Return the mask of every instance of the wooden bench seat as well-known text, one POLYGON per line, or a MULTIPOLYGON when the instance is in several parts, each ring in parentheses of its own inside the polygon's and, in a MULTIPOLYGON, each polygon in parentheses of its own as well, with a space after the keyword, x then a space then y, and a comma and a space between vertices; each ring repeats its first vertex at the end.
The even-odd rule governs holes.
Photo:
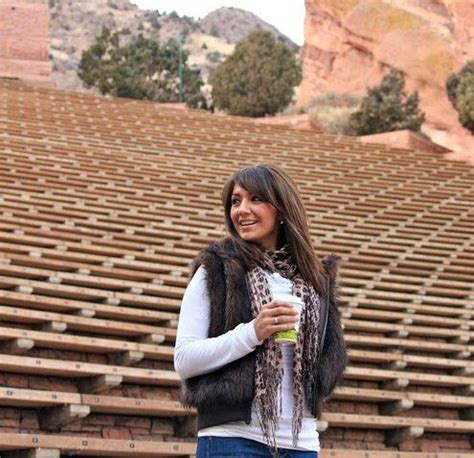
POLYGON ((447 387, 458 387, 471 386, 473 383, 473 377, 467 377, 421 373, 405 371, 396 371, 349 366, 344 373, 344 379, 368 380, 384 382, 395 382, 400 381, 407 384, 432 386, 447 387))
MULTIPOLYGON (((172 223, 176 230, 172 230, 169 224, 159 223, 152 214, 148 218, 144 212, 132 216, 124 214, 131 209, 123 208, 123 215, 120 208, 111 211, 102 206, 87 205, 88 210, 100 212, 101 210, 110 212, 106 218, 110 231, 118 232, 115 236, 123 242, 138 245, 144 243, 151 242, 158 234, 162 240, 178 240, 195 235, 199 235, 204 230, 212 236, 221 234, 214 227, 218 223, 217 218, 213 225, 211 218, 205 222, 196 221, 191 224, 182 224, 172 223), (153 229, 145 230, 141 225, 153 224, 153 229), (119 231, 123 230, 124 226, 128 228, 122 235, 119 231), (121 222, 115 224, 113 221, 121 222)), ((50 224, 48 236, 54 236, 65 241, 76 241, 80 238, 92 235, 95 227, 99 230, 103 229, 101 225, 102 219, 98 217, 94 224, 77 222, 71 227, 55 226, 49 213, 48 220, 43 222, 40 214, 36 223, 39 227, 32 227, 27 231, 31 236, 44 234, 45 224, 50 224)), ((24 227, 29 227, 27 206, 21 211, 22 202, 18 201, 19 207, 15 209, 15 214, 18 218, 6 217, 4 223, 11 222, 17 227, 20 223, 24 227)), ((57 212, 58 224, 61 220, 60 215, 68 205, 60 202, 55 204, 53 200, 48 200, 48 204, 54 205, 57 212)), ((29 205, 42 204, 35 199, 28 199, 29 205)), ((75 217, 70 212, 67 217, 75 217)), ((154 198, 150 202, 154 202, 158 199, 154 198)), ((76 202, 74 208, 79 208, 76 202)))
MULTIPOLYGON (((378 260, 378 258, 373 257, 371 261, 367 259, 368 268, 364 270, 364 264, 361 263, 360 270, 348 269, 351 273, 345 274, 346 284, 349 287, 359 286, 363 284, 366 289, 373 290, 384 290, 392 292, 395 294, 412 294, 419 295, 419 290, 428 297, 445 297, 452 296, 453 300, 461 301, 465 300, 465 292, 468 291, 468 282, 463 281, 463 277, 456 278, 452 281, 438 277, 444 273, 441 267, 423 271, 417 270, 414 265, 411 269, 408 266, 412 264, 401 260, 393 260, 385 265, 375 264, 378 260)), ((343 263, 344 268, 348 262, 353 268, 354 259, 354 255, 350 255, 349 259, 343 263)))
MULTIPOLYGON (((415 367, 436 368, 442 368, 453 371, 452 373, 456 375, 472 375, 474 370, 474 363, 469 360, 465 360, 457 359, 452 357, 448 358, 442 358, 414 355, 410 355, 402 355, 402 360, 407 363, 407 365, 415 367)), ((471 354, 474 349, 469 346, 469 351, 471 354)))
POLYGON ((135 323, 129 323, 122 321, 118 321, 104 320, 79 316, 40 311, 14 308, 15 307, 0 306, 0 319, 4 321, 19 323, 40 324, 55 322, 65 324, 67 329, 82 332, 126 337, 142 337, 152 335, 164 335, 165 341, 171 343, 175 341, 176 335, 176 329, 172 329, 168 328, 135 323))
POLYGON ((364 320, 348 319, 343 318, 342 321, 345 330, 361 331, 398 335, 401 337, 405 337, 409 335, 418 336, 436 337, 448 339, 457 339, 461 342, 468 343, 474 336, 474 332, 456 329, 435 327, 414 326, 406 324, 397 324, 382 322, 364 320))
POLYGON ((318 454, 318 458, 330 458, 472 458, 472 453, 468 451, 446 452, 445 451, 439 452, 426 452, 404 451, 391 451, 369 450, 339 449, 330 449, 332 450, 322 449, 320 454, 318 454))
MULTIPOLYGON (((193 199, 186 198, 186 195, 193 195, 197 192, 193 188, 187 187, 181 182, 180 188, 174 188, 168 192, 163 185, 161 189, 152 185, 138 187, 138 184, 130 193, 129 200, 133 207, 127 207, 117 199, 113 199, 113 194, 109 194, 107 190, 125 190, 119 186, 108 181, 106 177, 90 172, 86 175, 83 171, 83 176, 88 178, 89 183, 95 181, 94 185, 89 187, 86 193, 77 196, 77 200, 72 200, 73 192, 69 194, 71 200, 59 199, 56 193, 52 195, 51 190, 41 196, 29 195, 27 199, 29 204, 39 209, 48 206, 48 218, 39 214, 39 220, 50 221, 60 221, 60 217, 57 211, 63 209, 65 214, 70 217, 85 217, 83 202, 90 199, 88 207, 91 214, 97 215, 97 227, 99 227, 101 220, 107 213, 112 211, 116 213, 121 212, 125 219, 119 219, 120 224, 115 224, 113 219, 109 219, 112 229, 119 229, 121 223, 135 225, 149 221, 159 224, 156 218, 152 218, 152 214, 144 204, 155 204, 165 205, 174 202, 179 203, 183 213, 191 215, 203 208, 200 202, 199 206, 193 205, 193 199), (127 221, 127 216, 136 211, 134 207, 144 207, 143 212, 138 213, 132 221, 127 221), (100 192, 97 199, 91 198, 100 192), (96 176, 99 180, 93 180, 96 176), (104 201, 105 196, 109 199, 104 201)), ((28 208, 24 200, 20 200, 16 195, 12 195, 6 202, 16 204, 14 210, 18 215, 27 217, 28 208)), ((26 166, 23 168, 15 162, 16 179, 26 180, 31 179, 26 166)), ((174 234, 168 233, 171 238, 182 237, 178 234, 195 233, 191 225, 174 234)), ((37 175, 37 179, 54 178, 56 182, 61 181, 57 171, 54 175, 45 173, 41 175, 37 175)), ((216 229, 210 225, 211 220, 203 220, 197 227, 209 228, 213 233, 216 229)), ((68 176, 67 182, 73 185, 81 182, 68 176)), ((218 196, 214 186, 207 194, 218 196)), ((90 227, 90 225, 83 225, 79 219, 77 227, 90 227)), ((60 174, 63 178, 69 174, 64 171, 60 174)), ((163 228, 166 237, 166 227, 163 228)), ((25 187, 24 192, 29 188, 25 187)))
POLYGON ((128 383, 168 386, 179 386, 180 382, 179 376, 175 372, 155 369, 146 369, 79 362, 75 361, 62 361, 43 358, 8 355, 0 355, 0 371, 18 373, 23 373, 35 375, 48 375, 60 377, 85 378, 98 377, 106 375, 111 375, 121 377, 122 381, 128 383))
POLYGON ((3 406, 27 407, 40 408, 58 405, 75 404, 81 404, 81 394, 75 393, 60 392, 54 391, 32 390, 18 388, 4 387, 0 387, 0 404, 3 406))
POLYGON ((124 415, 157 416, 191 416, 196 415, 196 410, 184 407, 180 402, 164 399, 128 398, 130 397, 111 396, 96 394, 89 394, 71 393, 55 391, 33 390, 28 389, 5 387, 0 387, 0 405, 7 406, 37 408, 41 408, 71 404, 88 406, 91 412, 124 415))
POLYGON ((353 307, 371 307, 384 310, 394 310, 406 312, 412 314, 427 314, 435 316, 441 316, 452 317, 462 319, 472 319, 474 312, 467 308, 454 308, 442 306, 433 306, 426 304, 413 303, 407 300, 407 296, 398 297, 397 300, 390 295, 379 292, 371 291, 362 291, 358 289, 341 286, 341 293, 345 296, 349 297, 348 306, 353 307), (372 297, 377 294, 377 298, 372 297))
MULTIPOLYGON (((94 364, 52 360, 6 355, 0 355, 0 370, 11 372, 21 372, 34 373, 38 371, 43 374, 73 377, 95 376, 105 374, 124 375, 124 381, 128 380, 138 383, 147 383, 154 384, 158 379, 150 375, 157 371, 118 366, 98 365, 94 364)), ((472 378, 428 374, 353 367, 347 367, 344 377, 348 379, 381 381, 385 382, 401 380, 418 385, 459 387, 472 385, 472 378)), ((160 383, 169 382, 176 386, 180 383, 176 373, 170 373, 160 383)))
POLYGON ((438 342, 434 342, 425 340, 400 338, 376 337, 364 335, 352 335, 349 331, 345 331, 344 336, 346 343, 350 346, 360 346, 374 348, 390 348, 402 351, 414 351, 455 355, 456 358, 467 359, 471 355, 471 351, 469 345, 438 342))
MULTIPOLYGON (((93 394, 67 393, 54 391, 32 390, 18 388, 0 387, 0 404, 7 406, 22 406, 38 408, 66 404, 81 404, 89 407, 92 412, 129 415, 176 416, 196 414, 195 410, 186 408, 176 401, 112 396, 93 394)), ((408 400, 413 401, 413 405, 422 405, 434 407, 453 408, 460 409, 465 408, 472 409, 474 405, 474 397, 442 395, 435 393, 403 392, 357 388, 353 387, 339 386, 335 390, 331 398, 337 400, 349 400, 359 402, 374 402, 381 405, 395 401, 408 400)), ((406 410, 411 407, 405 407, 400 410, 406 410)))
MULTIPOLYGON (((9 451, 46 449, 56 451, 57 454, 48 455, 52 458, 59 458, 60 453, 72 453, 77 456, 93 456, 154 458, 155 457, 188 457, 195 454, 196 447, 195 443, 189 442, 165 441, 143 441, 133 440, 103 439, 81 436, 34 434, 0 433, 0 451, 9 451)), ((34 455, 31 457, 46 458, 47 455, 34 455)))
MULTIPOLYGON (((127 291, 136 288, 139 294, 159 295, 163 287, 154 283, 119 279, 97 277, 89 274, 50 271, 45 269, 41 269, 28 267, 19 267, 11 265, 7 266, 0 264, 0 273, 3 273, 9 277, 4 281, 11 281, 11 284, 22 284, 21 279, 28 279, 28 285, 32 286, 37 284, 36 280, 49 281, 53 279, 62 286, 69 287, 70 285, 101 290, 108 292, 113 291, 127 291), (30 284, 30 280, 34 282, 30 284)), ((186 279, 182 278, 180 287, 186 287, 186 279)), ((180 296, 175 294, 174 297, 179 298, 180 296)), ((181 296, 183 291, 179 289, 181 296)), ((166 291, 170 291, 167 287, 166 291)))
POLYGON ((470 328, 470 321, 465 319, 444 317, 435 316, 427 314, 423 314, 393 311, 386 311, 378 309, 372 309, 364 308, 359 303, 357 307, 353 306, 343 306, 339 308, 344 318, 349 318, 362 319, 392 322, 406 322, 406 324, 413 323, 416 325, 422 325, 436 327, 465 329, 466 330, 470 328))
POLYGON ((22 235, 9 234, 8 237, 1 233, 0 244, 0 248, 8 252, 23 253, 27 254, 33 251, 48 252, 52 253, 57 252, 56 258, 60 260, 63 256, 67 259, 75 258, 80 260, 82 256, 86 257, 89 256, 95 259, 99 257, 104 261, 110 258, 118 260, 123 259, 128 261, 132 260, 135 262, 147 262, 151 263, 156 262, 156 255, 160 255, 160 261, 166 264, 179 266, 187 268, 189 261, 194 255, 196 251, 190 252, 186 250, 182 257, 176 255, 176 253, 184 250, 177 250, 155 246, 152 255, 144 252, 132 252, 112 248, 113 242, 110 247, 90 245, 69 242, 68 244, 63 244, 54 239, 50 239, 26 237, 22 235), (24 242, 29 242, 26 246, 24 242))
POLYGON ((99 395, 95 395, 81 394, 81 404, 88 406, 92 412, 112 414, 123 415, 158 416, 192 416, 196 415, 196 410, 184 407, 180 402, 167 400, 143 399, 122 397, 99 395))
MULTIPOLYGON (((116 297, 120 299, 126 297, 128 293, 124 293, 121 291, 111 291, 107 290, 81 286, 76 286, 72 284, 64 283, 60 277, 69 276, 69 281, 73 283, 72 275, 78 279, 79 275, 71 274, 64 274, 54 277, 58 279, 57 283, 17 278, 13 277, 3 277, 0 281, 0 287, 7 288, 25 286, 32 288, 35 293, 40 294, 94 302, 104 301, 116 297)), ((166 298, 181 299, 184 289, 145 283, 139 283, 140 287, 131 285, 120 290, 137 288, 134 297, 143 296, 155 306, 149 308, 162 309, 166 309, 176 311, 176 307, 171 306, 166 298)), ((76 284, 81 283, 76 280, 76 284)))
POLYGON ((52 297, 7 290, 0 290, 0 302, 4 305, 9 305, 26 308, 54 312, 79 314, 85 316, 84 311, 87 311, 87 316, 92 317, 111 319, 124 320, 135 322, 156 323, 168 324, 169 320, 176 320, 179 316, 175 313, 154 310, 125 307, 121 307, 118 299, 112 298, 113 305, 104 304, 52 297))
MULTIPOLYGON (((192 236, 198 236, 198 234, 194 234, 177 236, 179 228, 167 224, 161 226, 167 227, 167 231, 155 224, 152 231, 150 227, 148 229, 138 228, 134 229, 126 226, 121 226, 120 231, 123 231, 126 235, 116 234, 115 236, 107 235, 101 237, 100 240, 108 241, 112 240, 117 241, 118 247, 120 242, 124 243, 130 240, 134 240, 134 245, 129 243, 131 251, 134 248, 140 249, 142 244, 150 244, 159 234, 161 243, 182 241, 192 236), (150 233, 145 237, 144 232, 150 233), (173 233, 176 236, 172 237, 173 233)), ((70 225, 65 229, 61 226, 61 231, 55 230, 52 223, 42 223, 40 228, 35 230, 39 234, 47 233, 52 238, 54 237, 65 242, 69 240, 72 243, 83 239, 87 232, 83 229, 79 223, 74 223, 74 226, 70 225), (74 234, 73 231, 83 233, 85 234, 74 234)), ((16 223, 10 225, 10 229, 15 231, 17 235, 22 235, 19 231, 26 231, 30 237, 35 232, 31 229, 25 229, 25 225, 19 227, 23 229, 15 229, 20 226, 16 223)), ((94 224, 88 223, 87 228, 89 229, 94 224)), ((206 229, 206 232, 213 232, 206 229)), ((201 229, 198 233, 202 233, 201 229)))
POLYGON ((380 390, 343 386, 338 386, 332 394, 331 399, 342 400, 349 400, 359 402, 370 402, 383 403, 405 399, 413 401, 413 405, 423 405, 427 406, 459 409, 464 408, 474 408, 474 397, 468 396, 445 395, 437 393, 426 393, 409 391, 409 386, 407 391, 380 390))
POLYGON ((463 369, 474 373, 474 362, 450 358, 440 358, 421 356, 402 354, 383 352, 379 352, 371 350, 361 350, 349 348, 347 352, 350 360, 358 362, 379 363, 383 364, 398 363, 398 367, 402 369, 407 366, 414 367, 420 367, 451 370, 459 370, 463 369))
MULTIPOLYGON (((115 354, 123 352, 138 352, 142 354, 142 358, 167 361, 172 361, 174 351, 173 347, 119 340, 107 339, 95 337, 89 337, 72 335, 64 333, 54 333, 13 328, 4 327, 0 327, 0 351, 4 353, 8 351, 1 345, 13 340, 22 339, 28 339, 35 347, 93 353, 107 354, 112 357, 115 354)), ((163 341, 166 338, 162 336, 163 341)))
POLYGON ((409 426, 416 427, 421 427, 425 431, 445 432, 454 433, 463 433, 474 434, 474 421, 468 421, 445 419, 417 418, 411 417, 402 417, 375 415, 365 415, 327 412, 322 414, 322 420, 329 422, 329 427, 334 426, 342 427, 361 428, 391 429, 409 426))
MULTIPOLYGON (((113 283, 121 290, 128 288, 138 288, 149 295, 158 296, 156 301, 164 308, 169 307, 162 296, 167 296, 171 298, 177 298, 181 296, 186 283, 186 279, 175 279, 173 283, 181 287, 153 285, 141 282, 125 282, 117 280, 94 278, 88 275, 64 273, 55 274, 62 285, 52 285, 32 280, 26 280, 9 277, 2 280, 4 287, 8 287, 26 285, 46 294, 52 295, 55 290, 57 295, 87 300, 98 301, 99 297, 103 300, 110 296, 111 292, 102 289, 97 291, 97 287, 111 287, 113 283), (78 287, 69 285, 80 285, 78 287)), ((344 325, 350 329, 372 332, 400 333, 457 339, 461 339, 466 342, 473 338, 474 333, 462 330, 435 328, 372 322, 367 321, 350 319, 344 321, 344 325)), ((50 272, 37 269, 16 268, 19 273, 34 275, 46 275, 50 272)), ((117 297, 127 293, 116 292, 117 297)), ((15 266, 10 269, 15 273, 15 266)))
MULTIPOLYGON (((170 272, 179 272, 183 275, 187 275, 188 269, 185 265, 169 264, 164 260, 158 264, 153 262, 140 261, 135 259, 132 263, 122 257, 111 257, 82 253, 63 251, 47 248, 33 248, 22 245, 14 244, 16 245, 0 243, 0 250, 5 258, 10 259, 14 261, 18 260, 18 264, 37 266, 42 265, 53 270, 58 270, 62 268, 65 270, 77 270, 83 268, 88 269, 92 272, 96 269, 105 276, 109 275, 113 276, 115 270, 126 275, 129 271, 131 275, 144 275, 146 279, 150 276, 156 279, 156 274, 160 274, 170 272)), ((181 264, 186 264, 186 260, 182 260, 181 264)))

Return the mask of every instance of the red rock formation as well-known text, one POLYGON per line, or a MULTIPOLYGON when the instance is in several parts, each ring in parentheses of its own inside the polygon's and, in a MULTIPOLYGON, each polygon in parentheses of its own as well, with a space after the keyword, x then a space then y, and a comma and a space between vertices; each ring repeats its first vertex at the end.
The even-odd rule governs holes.
POLYGON ((322 133, 326 133, 326 129, 319 122, 315 120, 310 118, 306 113, 301 115, 283 115, 279 116, 265 117, 255 118, 255 122, 259 124, 280 125, 285 126, 299 130, 305 130, 322 133))
POLYGON ((385 144, 391 147, 395 147, 410 150, 419 150, 436 154, 445 154, 451 151, 430 141, 430 139, 423 134, 405 129, 407 130, 402 130, 377 134, 371 135, 366 135, 358 137, 358 140, 362 142, 385 144))
POLYGON ((474 156, 474 137, 459 124, 457 112, 453 108, 446 95, 445 82, 449 75, 458 70, 469 60, 474 58, 474 2, 462 0, 306 0, 305 41, 301 54, 304 65, 304 79, 300 88, 298 105, 305 105, 313 98, 328 91, 338 93, 348 92, 361 96, 365 95, 367 87, 377 85, 391 66, 404 72, 407 91, 419 90, 421 108, 426 114, 426 121, 421 130, 434 141, 456 152, 448 156, 455 158, 470 150, 474 156))
POLYGON ((52 66, 48 58, 48 0, 0 0, 0 77, 19 77, 28 81, 48 86, 52 86, 51 74, 52 66))

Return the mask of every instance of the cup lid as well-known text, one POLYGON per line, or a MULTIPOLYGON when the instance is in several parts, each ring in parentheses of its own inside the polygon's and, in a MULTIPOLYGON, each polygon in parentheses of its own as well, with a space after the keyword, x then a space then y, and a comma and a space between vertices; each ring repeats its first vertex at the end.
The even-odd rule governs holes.
POLYGON ((303 305, 303 302, 301 298, 297 296, 290 294, 283 294, 277 293, 273 295, 273 300, 277 300, 294 304, 303 305))

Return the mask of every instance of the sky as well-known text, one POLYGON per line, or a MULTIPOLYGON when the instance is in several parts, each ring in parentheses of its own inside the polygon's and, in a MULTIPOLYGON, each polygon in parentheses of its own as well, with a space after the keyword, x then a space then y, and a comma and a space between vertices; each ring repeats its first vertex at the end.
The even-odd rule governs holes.
POLYGON ((201 18, 218 8, 223 7, 233 7, 243 9, 251 12, 258 16, 265 21, 274 26, 281 32, 290 38, 298 45, 302 45, 304 40, 304 21, 305 9, 303 0, 295 1, 261 0, 207 0, 204 2, 193 0, 131 0, 131 3, 136 4, 139 8, 157 10, 161 13, 168 13, 174 10, 180 15, 185 15, 193 17, 196 19, 201 18))

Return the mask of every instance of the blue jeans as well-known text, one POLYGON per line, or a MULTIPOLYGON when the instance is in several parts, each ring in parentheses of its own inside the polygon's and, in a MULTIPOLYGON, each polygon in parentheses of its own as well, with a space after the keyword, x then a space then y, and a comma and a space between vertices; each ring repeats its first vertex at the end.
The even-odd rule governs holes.
POLYGON ((225 457, 240 458, 272 458, 276 457, 281 458, 318 458, 318 452, 304 451, 278 448, 278 453, 273 455, 270 448, 264 444, 253 440, 236 437, 226 437, 206 436, 198 438, 196 458, 221 458, 225 457))

